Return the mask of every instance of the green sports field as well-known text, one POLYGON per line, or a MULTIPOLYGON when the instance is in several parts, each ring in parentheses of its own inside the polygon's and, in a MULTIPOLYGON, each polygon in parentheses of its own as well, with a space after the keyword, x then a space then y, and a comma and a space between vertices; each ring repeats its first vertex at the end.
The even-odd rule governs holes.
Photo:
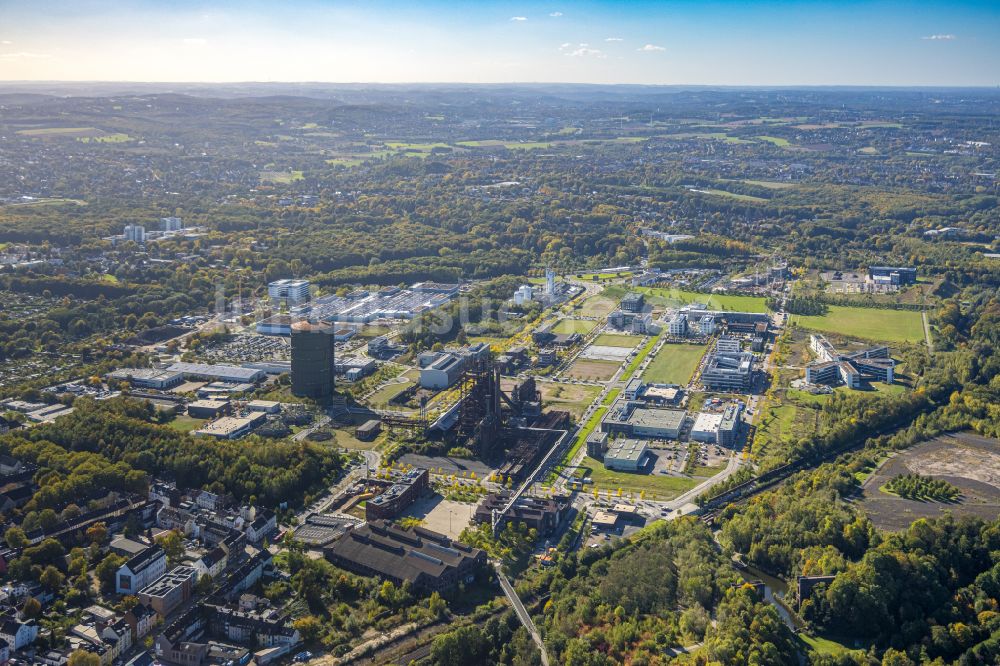
POLYGON ((764 297, 699 293, 676 289, 642 287, 634 290, 644 293, 652 303, 675 307, 695 302, 706 303, 709 309, 713 309, 746 312, 763 313, 767 312, 766 301, 764 297))
POLYGON ((601 346, 609 346, 616 347, 633 348, 639 344, 642 340, 641 336, 634 335, 616 334, 605 333, 600 335, 595 339, 593 344, 601 346))
POLYGON ((559 321, 550 329, 553 334, 569 334, 578 333, 585 335, 595 328, 599 322, 593 320, 571 319, 567 318, 559 321))
POLYGON ((666 383, 684 385, 689 381, 705 351, 705 345, 669 344, 663 346, 646 369, 642 376, 643 380, 652 383, 666 383))
POLYGON ((830 306, 826 315, 816 316, 792 315, 791 321, 803 328, 869 340, 887 342, 921 342, 924 338, 921 313, 914 311, 835 306, 830 306))

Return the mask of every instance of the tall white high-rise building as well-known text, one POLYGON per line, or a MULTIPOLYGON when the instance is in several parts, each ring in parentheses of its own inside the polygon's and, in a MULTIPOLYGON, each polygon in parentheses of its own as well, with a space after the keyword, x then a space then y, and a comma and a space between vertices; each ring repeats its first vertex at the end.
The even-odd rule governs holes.
POLYGON ((144 227, 140 225, 126 225, 124 228, 124 236, 126 240, 133 241, 137 243, 144 243, 146 239, 146 232, 144 227))
POLYGON ((268 288, 268 292, 270 297, 275 300, 284 300, 290 303, 300 303, 310 300, 310 282, 307 280, 293 279, 282 279, 269 283, 268 288))
POLYGON ((161 221, 162 230, 167 232, 172 231, 177 231, 183 228, 183 222, 181 218, 177 217, 163 217, 161 221))
POLYGON ((514 292, 514 301, 515 305, 522 305, 532 300, 533 296, 533 288, 529 285, 522 285, 514 292))
POLYGON ((546 273, 545 294, 548 296, 553 296, 555 292, 555 272, 551 268, 547 268, 546 273))

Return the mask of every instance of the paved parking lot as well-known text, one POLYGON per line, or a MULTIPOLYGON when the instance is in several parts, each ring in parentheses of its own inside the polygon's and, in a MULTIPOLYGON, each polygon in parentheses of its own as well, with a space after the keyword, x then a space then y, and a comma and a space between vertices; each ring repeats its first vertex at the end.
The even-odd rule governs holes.
POLYGON ((401 515, 422 519, 425 528, 447 535, 452 538, 457 538, 463 530, 471 524, 476 505, 448 500, 436 494, 429 497, 422 497, 401 515))

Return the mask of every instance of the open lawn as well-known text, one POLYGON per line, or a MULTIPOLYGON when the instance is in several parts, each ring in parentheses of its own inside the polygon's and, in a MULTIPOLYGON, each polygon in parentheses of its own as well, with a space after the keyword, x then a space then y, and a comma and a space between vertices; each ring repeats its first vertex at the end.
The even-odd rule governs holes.
POLYGON ((750 144, 754 142, 752 141, 728 135, 724 132, 685 132, 659 136, 658 138, 670 140, 687 139, 695 138, 700 139, 719 140, 729 144, 750 144))
POLYGON ((492 140, 473 140, 456 142, 457 146, 474 148, 491 147, 503 147, 511 150, 522 149, 528 150, 533 149, 542 149, 549 148, 556 144, 552 142, 538 141, 527 141, 523 142, 492 140))
POLYGON ((18 130, 16 133, 23 136, 42 137, 72 137, 93 136, 102 134, 101 130, 91 127, 52 127, 50 128, 39 128, 18 130))
POLYGON ((590 297, 582 303, 577 311, 583 316, 596 317, 604 317, 614 310, 617 304, 617 299, 601 294, 590 297))
POLYGON ((800 327, 824 332, 841 334, 845 336, 885 342, 921 342, 924 338, 923 326, 920 313, 915 311, 836 306, 831 306, 825 315, 815 316, 793 315, 790 320, 800 327))
POLYGON ((417 143, 395 142, 386 142, 386 146, 391 150, 401 151, 411 153, 431 153, 436 149, 448 151, 452 150, 451 146, 445 143, 417 143))
POLYGON ((642 377, 646 382, 685 385, 689 382, 706 348, 704 345, 673 344, 663 344, 663 346, 645 370, 642 377))
POLYGON ((646 499, 671 499, 694 487, 705 479, 700 477, 674 476, 665 475, 623 472, 606 469, 601 461, 585 456, 580 465, 587 470, 583 475, 590 477, 593 483, 585 487, 588 492, 592 492, 595 487, 602 492, 610 490, 614 493, 620 488, 623 492, 637 494, 644 490, 646 499))
POLYGON ((569 411, 575 419, 579 419, 590 404, 594 401, 601 391, 599 386, 560 383, 556 382, 538 382, 537 386, 541 394, 543 407, 550 407, 554 409, 569 411))
POLYGON ((817 635, 811 635, 805 632, 800 632, 798 635, 799 639, 805 644, 807 650, 822 655, 836 656, 846 654, 852 650, 845 645, 831 638, 817 635))
POLYGON ((585 335, 594 329, 599 323, 594 320, 586 320, 565 318, 558 322, 550 329, 552 333, 559 334, 570 334, 577 333, 585 335))
POLYGON ((208 421, 205 419, 199 419, 184 415, 178 415, 173 420, 168 423, 168 426, 183 433, 189 433, 202 427, 208 421))
POLYGON ((727 310, 745 312, 763 313, 767 312, 766 299, 762 297, 735 295, 709 294, 666 288, 637 287, 635 291, 645 293, 652 303, 672 307, 676 307, 694 302, 707 303, 709 309, 727 310))
POLYGON ((364 441, 360 440, 355 437, 353 428, 341 429, 332 431, 335 437, 336 445, 341 448, 356 450, 371 450, 382 444, 386 437, 384 432, 371 441, 364 441))
POLYGON ((510 341, 506 338, 487 336, 468 336, 467 340, 469 344, 473 344, 481 342, 491 346, 492 347, 501 348, 510 341))
POLYGON ((766 198, 743 194, 730 192, 723 190, 711 188, 687 188, 692 192, 719 196, 736 199, 741 201, 758 202, 767 202, 766 198))
POLYGON ((613 280, 632 276, 632 271, 623 271, 621 272, 617 272, 583 273, 576 276, 580 279, 588 281, 598 281, 613 280))
POLYGON ((80 206, 86 206, 87 204, 84 200, 53 197, 45 197, 26 200, 20 200, 11 204, 12 206, 25 207, 37 207, 52 206, 66 204, 72 204, 80 206))
POLYGON ((299 170, 293 170, 289 171, 262 171, 260 174, 260 180, 263 182, 268 182, 284 184, 289 184, 293 182, 304 178, 303 172, 299 170))
POLYGON ((355 167, 360 165, 363 163, 367 156, 343 156, 325 160, 327 164, 333 166, 355 167))
POLYGON ((566 372, 567 377, 580 380, 591 381, 606 381, 612 378, 620 366, 620 363, 600 360, 577 359, 566 372))
MULTIPOLYGON (((806 394, 802 394, 803 400, 794 400, 787 394, 784 399, 778 398, 776 402, 769 402, 761 414, 753 441, 752 453, 759 462, 769 456, 782 457, 787 451, 787 447, 791 441, 812 435, 819 427, 821 416, 821 403, 818 399, 814 401, 805 398, 806 394)), ((815 398, 824 398, 828 396, 818 396, 815 398)))
POLYGON ((593 344, 600 346, 609 346, 616 347, 633 348, 642 340, 641 336, 618 334, 603 333, 596 338, 593 344))
POLYGON ((414 382, 408 380, 404 382, 390 384, 380 389, 368 398, 369 403, 376 406, 385 406, 395 397, 411 386, 414 382))
POLYGON ((797 183, 768 181, 744 179, 742 182, 761 187, 778 190, 796 187, 797 183))
POLYGON ((776 146, 781 147, 787 147, 791 145, 788 140, 780 137, 768 136, 767 135, 754 137, 759 140, 764 141, 771 143, 776 146))

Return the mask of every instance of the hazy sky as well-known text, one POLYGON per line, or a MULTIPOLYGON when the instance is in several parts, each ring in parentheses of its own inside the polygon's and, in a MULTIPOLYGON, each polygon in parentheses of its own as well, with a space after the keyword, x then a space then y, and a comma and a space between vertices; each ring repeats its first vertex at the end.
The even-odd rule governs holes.
POLYGON ((346 0, 202 1, 191 0, 0 0, 0 80, 260 81, 401 82, 556 82, 767 85, 826 84, 899 85, 1000 85, 1000 2, 949 2, 778 2, 693 0, 689 2, 563 1, 539 2, 346 0))

